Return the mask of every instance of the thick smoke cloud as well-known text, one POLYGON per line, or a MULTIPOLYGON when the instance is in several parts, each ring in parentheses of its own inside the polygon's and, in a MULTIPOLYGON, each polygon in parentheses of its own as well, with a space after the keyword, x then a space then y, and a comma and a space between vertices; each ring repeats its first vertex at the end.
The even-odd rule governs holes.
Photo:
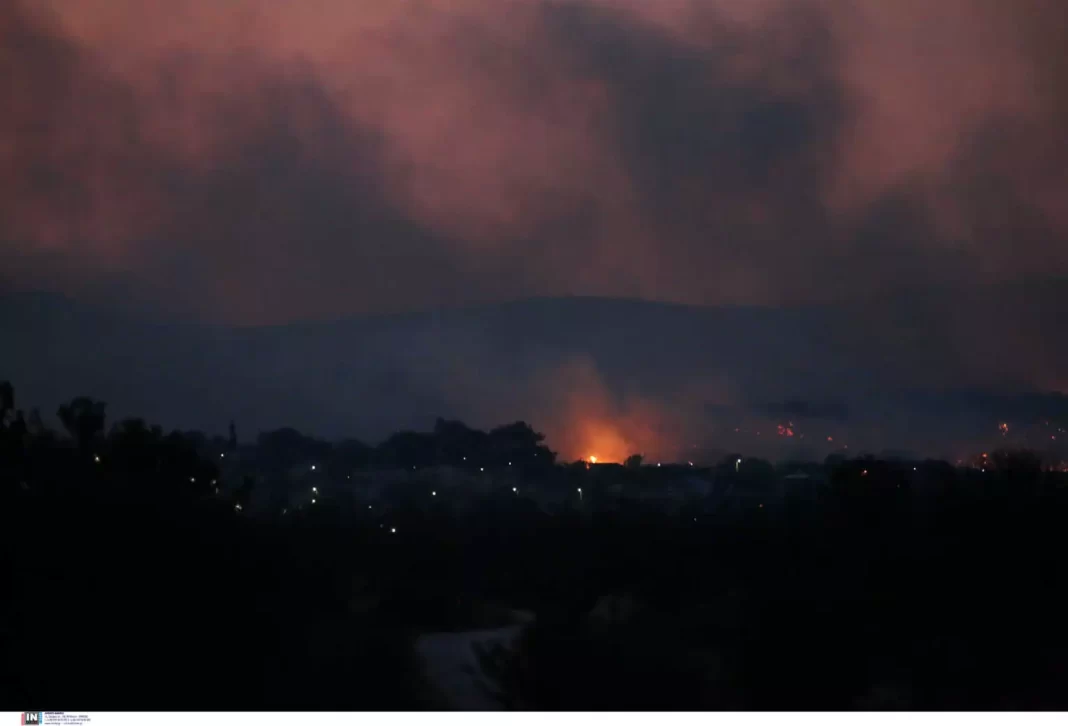
POLYGON ((631 295, 694 303, 776 303, 845 297, 914 280, 987 279, 1068 272, 1063 139, 1065 22, 1055 1, 898 3, 803 0, 638 3, 595 1, 337 3, 327 0, 293 5, 195 2, 7 3, 2 13, 5 121, 0 122, 4 265, 14 282, 112 291, 213 319, 260 322, 542 294, 574 293, 631 295))
MULTIPOLYGON (((947 381, 1067 390, 1060 358, 1049 351, 1041 318, 1065 310, 1066 300, 1043 312, 1007 300, 994 321, 975 318, 968 299, 884 306, 886 292, 1068 275, 1068 61, 1068 22, 1059 0, 900 0, 491 0, 291 3, 138 0, 12 1, 0 9, 0 286, 60 291, 82 299, 217 323, 258 324, 461 305, 531 296, 602 295, 710 305, 858 302, 838 328, 854 331, 850 340, 829 342, 848 360, 876 349, 886 361, 885 379, 947 381), (935 360, 920 338, 936 334, 948 341, 935 360)), ((614 378, 610 363, 577 353, 561 360, 530 357, 530 369, 498 380, 457 361, 420 395, 435 406, 463 405, 495 418, 517 409, 562 437, 579 425, 620 451, 673 435, 699 414, 674 415, 683 401, 764 407, 769 400, 808 400, 809 390, 758 391, 755 384, 706 369, 669 385, 652 375, 636 386, 614 378)), ((403 376, 381 386, 413 387, 403 376)))

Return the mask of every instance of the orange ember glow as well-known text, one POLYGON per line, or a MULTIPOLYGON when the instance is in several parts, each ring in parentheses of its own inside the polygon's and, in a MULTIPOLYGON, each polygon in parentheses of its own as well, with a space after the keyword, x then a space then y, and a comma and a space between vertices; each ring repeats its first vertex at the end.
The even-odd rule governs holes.
POLYGON ((629 431, 625 428, 625 424, 610 423, 605 420, 585 420, 564 432, 563 440, 568 443, 561 444, 562 454, 570 460, 580 459, 590 464, 622 463, 633 453, 643 450, 641 437, 628 435, 629 431))

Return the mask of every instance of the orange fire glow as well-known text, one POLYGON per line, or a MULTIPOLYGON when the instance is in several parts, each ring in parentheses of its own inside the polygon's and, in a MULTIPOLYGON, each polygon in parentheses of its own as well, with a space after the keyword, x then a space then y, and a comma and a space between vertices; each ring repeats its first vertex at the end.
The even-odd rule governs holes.
POLYGON ((639 450, 617 426, 605 420, 585 420, 569 431, 569 441, 560 447, 565 450, 566 458, 573 460, 571 452, 577 453, 579 458, 590 464, 621 463, 631 454, 639 450))

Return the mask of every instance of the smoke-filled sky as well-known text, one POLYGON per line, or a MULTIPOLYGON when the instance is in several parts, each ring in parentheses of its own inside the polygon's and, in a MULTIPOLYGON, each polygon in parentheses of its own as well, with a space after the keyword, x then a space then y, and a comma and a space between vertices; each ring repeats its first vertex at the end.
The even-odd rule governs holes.
POLYGON ((1061 0, 310 0, 290 3, 244 0, 7 0, 0 8, 0 282, 222 322, 267 323, 561 294, 620 296, 702 304, 844 300, 907 284, 1005 280, 1068 274, 1068 15, 1061 0))
MULTIPOLYGON (((231 0, 0 0, 0 290, 43 290, 148 315, 234 325, 263 325, 544 297, 584 295, 706 305, 765 305, 787 312, 807 303, 835 303, 834 326, 788 322, 695 327, 638 366, 632 344, 622 342, 600 357, 576 344, 543 350, 551 336, 514 344, 485 330, 449 337, 435 327, 414 337, 346 340, 319 362, 279 344, 278 361, 295 354, 292 370, 226 352, 197 380, 133 383, 118 353, 94 376, 89 360, 74 361, 120 410, 211 427, 191 414, 211 409, 215 426, 235 409, 252 427, 296 423, 314 430, 375 436, 435 415, 461 416, 485 425, 528 416, 562 452, 667 450, 716 408, 727 427, 743 411, 780 410, 785 398, 821 405, 853 378, 856 402, 890 385, 1065 390, 1065 346, 1050 337, 1068 314, 1068 286, 1053 284, 1029 301, 1027 284, 1068 276, 1068 16, 1063 0, 231 0), (1011 303, 984 299, 983 284, 1024 282, 1011 303), (267 390, 289 390, 292 405, 262 408, 267 390), (963 284, 980 286, 962 297, 938 293, 963 284), (782 351, 812 348, 802 364, 782 351), (699 344, 715 327, 732 337, 699 344), (609 373, 618 358, 637 367, 609 373), (200 383, 230 381, 214 394, 200 383), (671 358, 690 357, 685 372, 671 358)), ((44 402, 94 390, 59 391, 62 343, 44 331, 21 363, 25 389, 44 402)), ((168 364, 194 371, 194 356, 175 342, 168 364)), ((920 427, 907 411, 893 425, 915 437, 920 427)), ((670 315, 643 328, 650 337, 672 323, 670 315)))

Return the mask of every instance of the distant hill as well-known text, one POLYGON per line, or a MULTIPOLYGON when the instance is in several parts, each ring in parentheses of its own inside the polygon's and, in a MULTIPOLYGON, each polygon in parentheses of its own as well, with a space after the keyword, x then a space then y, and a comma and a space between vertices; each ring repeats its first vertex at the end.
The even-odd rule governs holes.
MULTIPOLYGON (((0 377, 14 381, 22 404, 53 412, 60 401, 83 392, 109 401, 112 416, 138 414, 166 425, 220 431, 234 418, 245 436, 267 427, 290 425, 326 436, 357 436, 372 440, 403 427, 427 428, 439 414, 483 426, 523 418, 555 437, 606 436, 586 429, 619 422, 626 446, 662 446, 665 438, 712 436, 737 422, 795 418, 847 427, 868 426, 891 445, 932 446, 970 420, 980 429, 1014 405, 1024 414, 1058 415, 1063 399, 1043 394, 1068 388, 1068 281, 897 295, 851 305, 786 308, 700 308, 639 301, 592 298, 539 299, 445 311, 251 328, 152 322, 134 314, 89 307, 60 297, 37 294, 0 297, 0 377)), ((569 442, 551 440, 560 449, 569 442)))

